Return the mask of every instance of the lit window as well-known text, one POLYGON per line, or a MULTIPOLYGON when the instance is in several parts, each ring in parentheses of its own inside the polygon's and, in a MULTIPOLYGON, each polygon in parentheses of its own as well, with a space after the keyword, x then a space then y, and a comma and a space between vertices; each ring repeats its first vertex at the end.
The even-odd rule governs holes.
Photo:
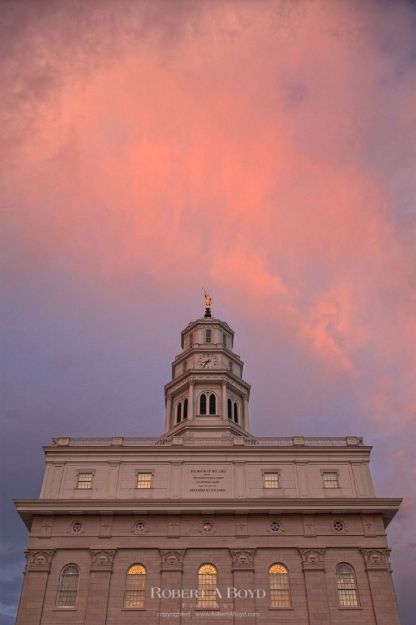
POLYGON ((146 571, 145 567, 139 564, 135 564, 128 569, 126 577, 126 582, 124 600, 124 607, 131 608, 143 608, 144 606, 145 593, 146 571))
POLYGON ((205 394, 203 392, 200 397, 200 413, 201 415, 205 415, 207 411, 207 399, 205 394))
POLYGON ((290 591, 288 570, 283 564, 277 563, 272 565, 269 569, 270 596, 271 600, 271 607, 276 608, 285 608, 290 607, 290 591))
POLYGON ((217 597, 217 569, 211 564, 203 564, 198 571, 198 589, 197 608, 218 608, 217 597))
POLYGON ((79 568, 75 565, 72 564, 65 566, 61 573, 56 601, 56 607, 74 607, 76 602, 77 590, 79 574, 79 568))
POLYGON ((215 394, 211 393, 209 397, 209 414, 211 415, 215 415, 216 413, 216 398, 215 394))
POLYGON ((137 476, 137 488, 140 489, 150 489, 152 484, 152 473, 148 472, 146 473, 138 473, 137 476))
POLYGON ((323 478, 324 488, 339 488, 338 473, 336 472, 323 472, 323 478))
POLYGON ((340 607, 358 607, 358 596, 355 576, 353 568, 350 565, 343 563, 337 565, 336 570, 337 585, 339 602, 340 607))
POLYGON ((277 472, 266 472, 268 473, 264 473, 264 488, 279 488, 279 473, 277 472))
POLYGON ((211 343, 211 338, 212 336, 211 331, 210 329, 206 329, 205 332, 205 343, 211 343))
POLYGON ((90 489, 92 488, 92 484, 93 474, 91 473, 79 473, 77 479, 77 488, 80 489, 90 489))

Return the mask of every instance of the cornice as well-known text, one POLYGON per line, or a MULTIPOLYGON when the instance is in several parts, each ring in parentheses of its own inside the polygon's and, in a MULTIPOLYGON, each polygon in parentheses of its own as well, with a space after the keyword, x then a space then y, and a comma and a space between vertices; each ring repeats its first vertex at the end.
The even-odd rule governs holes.
POLYGON ((98 514, 109 513, 122 515, 127 514, 139 514, 144 512, 158 514, 174 513, 178 514, 187 513, 233 514, 237 512, 248 514, 270 513, 287 514, 373 514, 378 513, 383 515, 384 521, 386 527, 398 510, 402 500, 401 498, 298 498, 289 498, 223 499, 159 499, 139 500, 135 499, 85 500, 60 499, 14 500, 17 511, 29 529, 32 518, 37 515, 98 514))

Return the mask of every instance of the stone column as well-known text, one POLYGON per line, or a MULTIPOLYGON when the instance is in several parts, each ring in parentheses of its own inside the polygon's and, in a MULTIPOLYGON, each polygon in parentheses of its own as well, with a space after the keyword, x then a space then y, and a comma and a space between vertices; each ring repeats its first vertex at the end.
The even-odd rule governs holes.
POLYGON ((43 607, 45 599, 46 588, 52 560, 55 550, 30 550, 25 551, 25 555, 27 560, 25 569, 23 586, 16 621, 16 625, 40 625, 42 619, 43 607))
POLYGON ((172 396, 169 394, 167 397, 166 406, 165 427, 165 432, 167 432, 171 427, 171 412, 172 396))
MULTIPOLYGON (((160 550, 161 558, 161 591, 172 589, 182 589, 182 583, 183 561, 185 550, 160 550)), ((160 600, 159 609, 159 613, 180 613, 182 609, 182 600, 180 596, 172 596, 160 600)), ((171 622, 181 623, 183 619, 179 618, 173 618, 171 622)), ((159 623, 166 623, 166 618, 159 616, 159 623)))
POLYGON ((377 625, 400 625, 400 621, 399 614, 395 592, 391 576, 391 571, 389 563, 389 550, 383 548, 379 549, 361 549, 364 560, 369 583, 373 606, 377 625))
POLYGON ((236 614, 233 622, 237 625, 254 625, 256 621, 254 614, 255 610, 255 598, 248 593, 246 594, 247 590, 254 590, 254 561, 255 549, 249 549, 245 550, 231 550, 232 559, 233 581, 233 588, 230 593, 237 595, 232 599, 234 603, 233 609, 236 614), (254 616, 248 616, 243 613, 250 613, 254 616))
POLYGON ((192 380, 189 387, 189 391, 188 412, 188 419, 189 421, 193 419, 194 417, 194 381, 192 380))
POLYGON ((302 560, 307 599, 307 604, 309 619, 309 625, 331 625, 326 583, 324 560, 324 549, 299 549, 302 560))
POLYGON ((105 625, 107 621, 107 613, 109 596, 110 582, 114 557, 116 550, 90 550, 91 558, 90 578, 89 582, 85 621, 85 625, 105 625))
POLYGON ((248 399, 246 395, 244 395, 243 400, 243 407, 244 421, 243 426, 248 432, 250 427, 249 420, 249 416, 248 399))
POLYGON ((226 382, 224 379, 222 382, 222 417, 225 421, 226 420, 228 419, 227 412, 227 391, 226 382))

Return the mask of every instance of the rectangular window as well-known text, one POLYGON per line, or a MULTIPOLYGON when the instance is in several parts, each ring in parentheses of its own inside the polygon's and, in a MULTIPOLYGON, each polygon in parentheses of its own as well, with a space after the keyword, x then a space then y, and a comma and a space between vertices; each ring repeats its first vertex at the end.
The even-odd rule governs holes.
POLYGON ((338 473, 336 472, 323 472, 323 480, 324 488, 339 488, 338 473))
POLYGON ((227 336, 224 332, 222 335, 222 342, 224 347, 228 346, 227 345, 227 336))
POLYGON ((93 474, 91 473, 79 473, 77 477, 77 488, 80 489, 90 489, 92 488, 92 484, 93 474))
POLYGON ((194 343, 193 338, 193 334, 192 332, 189 336, 189 346, 192 347, 194 343))
POLYGON ((152 484, 152 473, 148 472, 146 473, 138 473, 137 476, 137 488, 142 489, 150 489, 152 484))
POLYGON ((211 343, 211 331, 210 329, 206 329, 205 332, 205 343, 211 343))
POLYGON ((278 472, 268 472, 263 474, 264 488, 279 488, 279 477, 280 477, 278 472))

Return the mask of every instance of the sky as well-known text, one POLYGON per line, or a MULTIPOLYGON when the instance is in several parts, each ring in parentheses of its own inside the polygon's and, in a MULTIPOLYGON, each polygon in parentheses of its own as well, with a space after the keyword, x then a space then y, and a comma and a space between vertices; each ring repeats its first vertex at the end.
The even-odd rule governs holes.
POLYGON ((235 348, 246 363, 245 378, 253 385, 250 406, 252 431, 259 435, 360 435, 373 446, 372 465, 378 496, 404 496, 402 507, 388 530, 394 576, 403 625, 413 625, 416 504, 414 445, 416 434, 416 4, 407 0, 82 0, 1 0, 0 5, 0 231, 2 515, 0 625, 12 625, 21 585, 27 531, 13 508, 12 498, 37 498, 43 470, 42 448, 53 436, 160 435, 163 425, 163 385, 170 379, 170 363, 180 350, 180 331, 203 312, 202 286, 213 295, 213 313, 236 330, 235 348))

